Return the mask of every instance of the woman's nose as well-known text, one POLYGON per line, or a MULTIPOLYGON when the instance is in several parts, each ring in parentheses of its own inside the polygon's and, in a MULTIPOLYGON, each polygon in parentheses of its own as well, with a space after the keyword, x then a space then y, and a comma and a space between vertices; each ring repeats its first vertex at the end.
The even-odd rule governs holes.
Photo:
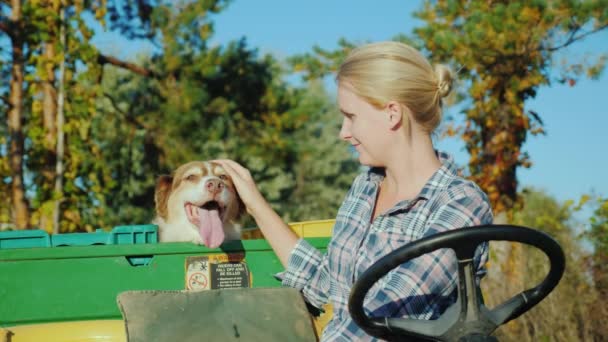
POLYGON ((348 140, 352 137, 351 135, 350 128, 350 124, 345 117, 342 122, 341 128, 339 133, 339 137, 343 140, 348 140))

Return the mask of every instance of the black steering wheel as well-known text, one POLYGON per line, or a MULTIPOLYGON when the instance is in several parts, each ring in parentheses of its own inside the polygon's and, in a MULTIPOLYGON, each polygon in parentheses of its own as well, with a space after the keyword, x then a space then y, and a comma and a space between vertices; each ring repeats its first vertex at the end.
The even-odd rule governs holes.
POLYGON ((563 274, 565 266, 565 258, 562 248, 553 238, 542 232, 528 228, 509 225, 484 225, 453 230, 436 234, 416 241, 399 248, 382 258, 365 271, 354 285, 349 298, 348 308, 352 318, 364 331, 373 336, 391 341, 402 340, 453 341, 495 341, 496 339, 490 335, 497 327, 519 316, 540 302, 557 286, 563 274), (365 296, 371 287, 391 270, 408 261, 422 255, 443 248, 449 248, 455 251, 458 263, 458 300, 436 320, 424 320, 382 317, 369 317, 364 313, 363 304, 365 296), (493 240, 510 241, 531 245, 543 251, 548 257, 551 265, 549 273, 540 284, 519 294, 490 310, 482 303, 481 292, 476 286, 474 260, 475 251, 480 243, 493 240))

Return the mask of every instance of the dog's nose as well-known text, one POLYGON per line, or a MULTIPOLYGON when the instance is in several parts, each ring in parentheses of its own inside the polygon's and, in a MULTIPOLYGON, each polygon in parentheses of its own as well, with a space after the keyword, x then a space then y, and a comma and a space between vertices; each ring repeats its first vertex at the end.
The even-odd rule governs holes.
POLYGON ((216 194, 222 191, 224 187, 224 185, 222 181, 217 179, 211 179, 206 182, 206 187, 209 192, 213 194, 216 194))

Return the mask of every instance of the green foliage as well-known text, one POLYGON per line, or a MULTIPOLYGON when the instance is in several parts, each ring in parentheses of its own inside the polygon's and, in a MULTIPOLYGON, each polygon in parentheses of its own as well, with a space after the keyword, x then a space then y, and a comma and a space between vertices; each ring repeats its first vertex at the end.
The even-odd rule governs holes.
POLYGON ((593 215, 590 219, 590 229, 587 237, 589 238, 593 245, 597 254, 602 254, 606 257, 608 257, 608 198, 598 198, 596 203, 596 208, 594 211, 593 215))
POLYGON ((344 39, 340 39, 338 42, 338 49, 334 51, 326 50, 314 45, 312 53, 306 53, 302 55, 296 55, 289 58, 288 61, 293 69, 294 72, 300 72, 304 73, 304 80, 310 80, 319 79, 337 71, 338 67, 349 51, 353 49, 356 45, 344 39))
POLYGON ((359 167, 358 163, 354 160, 346 145, 339 141, 337 133, 339 131, 342 117, 336 110, 334 104, 329 102, 324 90, 319 82, 312 82, 306 91, 298 94, 298 104, 292 110, 291 116, 301 118, 300 128, 294 131, 290 138, 292 151, 288 157, 289 162, 287 169, 292 181, 293 186, 282 191, 283 196, 275 200, 274 204, 281 212, 286 213, 285 218, 290 221, 299 221, 335 217, 338 208, 359 167))
MULTIPOLYGON (((556 239, 563 248, 566 258, 566 270, 558 286, 546 299, 527 313, 499 329, 496 334, 500 340, 535 341, 543 340, 552 341, 589 341, 600 340, 605 334, 604 322, 608 319, 608 311, 597 305, 606 299, 596 279, 591 278, 587 252, 579 241, 580 223, 573 217, 587 201, 584 197, 575 205, 573 201, 560 202, 542 191, 527 188, 519 194, 523 200, 521 206, 514 210, 510 223, 529 227, 543 231, 556 239)), ((544 254, 536 249, 518 244, 500 243, 491 242, 491 258, 488 268, 488 278, 482 282, 486 303, 492 307, 520 292, 538 285, 549 271, 548 260, 544 254)))
POLYGON ((525 199, 523 202, 523 208, 517 208, 514 212, 512 220, 513 223, 533 227, 544 231, 551 234, 559 234, 563 232, 567 234, 571 234, 570 230, 571 222, 574 213, 581 209, 576 207, 571 200, 561 203, 545 193, 534 189, 526 188, 519 194, 525 199))
MULTIPOLYGON (((338 42, 338 48, 332 51, 320 48, 319 46, 313 46, 311 53, 306 53, 299 55, 295 55, 288 58, 288 62, 293 72, 303 74, 304 80, 316 80, 321 79, 335 73, 342 62, 348 53, 359 44, 342 38, 338 42)), ((405 43, 417 48, 421 48, 419 42, 412 40, 410 37, 400 34, 395 36, 392 40, 405 43)))
MULTIPOLYGON (((265 196, 287 220, 303 220, 332 217, 357 170, 357 163, 347 152, 337 149, 339 118, 323 89, 318 84, 306 89, 293 88, 280 79, 283 75, 277 63, 269 56, 258 58, 255 51, 247 48, 244 41, 231 43, 226 47, 196 51, 198 61, 214 60, 214 69, 202 64, 180 67, 180 77, 166 81, 153 81, 121 72, 110 74, 104 80, 105 99, 100 102, 99 111, 105 113, 94 124, 97 139, 104 142, 104 159, 108 161, 107 166, 114 171, 112 184, 107 195, 113 202, 105 202, 113 215, 105 215, 105 225, 150 220, 152 216, 154 183, 160 173, 169 173, 181 164, 191 160, 201 160, 227 157, 237 160, 249 168, 265 196)), ((156 70, 163 70, 162 58, 154 66, 156 70)))
MULTIPOLYGON (((608 298, 608 198, 596 198, 591 203, 595 208, 594 212, 590 220, 590 226, 585 236, 593 246, 593 253, 589 260, 591 267, 591 275, 594 281, 600 299, 598 302, 604 303, 608 298)), ((604 306, 594 311, 590 317, 595 323, 596 330, 603 336, 608 336, 608 328, 605 323, 608 313, 608 309, 604 306)))

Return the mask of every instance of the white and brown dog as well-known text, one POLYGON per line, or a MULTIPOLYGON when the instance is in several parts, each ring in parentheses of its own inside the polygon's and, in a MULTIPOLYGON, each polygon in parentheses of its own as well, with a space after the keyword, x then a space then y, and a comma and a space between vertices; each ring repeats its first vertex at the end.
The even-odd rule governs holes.
POLYGON ((159 242, 192 242, 212 248, 218 247, 226 240, 237 240, 241 238, 240 226, 235 222, 244 211, 244 207, 229 176, 219 164, 206 161, 194 161, 183 165, 176 169, 172 176, 164 175, 158 178, 155 194, 156 217, 152 223, 159 225, 159 242))

